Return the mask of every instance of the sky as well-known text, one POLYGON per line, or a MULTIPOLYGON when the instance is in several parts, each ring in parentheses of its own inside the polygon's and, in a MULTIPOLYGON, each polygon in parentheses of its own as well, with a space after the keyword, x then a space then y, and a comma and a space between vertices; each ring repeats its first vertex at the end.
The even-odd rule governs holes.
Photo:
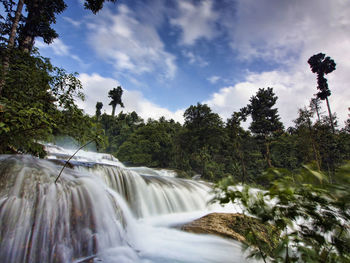
MULTIPOLYGON (((40 39, 36 39, 36 45, 43 56, 51 58, 53 64, 64 68, 69 72, 78 72, 87 99, 83 102, 79 101, 78 105, 91 115, 95 114, 96 102, 101 101, 104 105, 102 111, 110 114, 112 109, 109 105, 108 91, 120 85, 124 91, 122 99, 126 108, 117 107, 117 113, 121 110, 128 112, 135 111, 146 120, 150 118, 158 119, 161 115, 183 123, 183 113, 190 106, 198 103, 206 103, 226 121, 232 113, 247 105, 251 96, 255 95, 259 88, 273 87, 275 93, 278 97, 277 106, 282 121, 286 127, 293 125, 293 120, 297 118, 298 109, 308 105, 310 100, 317 92, 316 75, 312 73, 306 60, 313 55, 322 52, 334 59, 337 64, 336 70, 326 76, 332 93, 329 98, 332 111, 337 113, 339 126, 343 127, 349 113, 350 99, 350 2, 346 0, 258 0, 119 0, 114 4, 108 2, 96 16, 83 8, 83 0, 67 0, 67 9, 57 17, 57 22, 54 26, 59 36, 52 45, 46 45, 40 39)), ((327 108, 325 102, 321 103, 325 115, 327 108)))

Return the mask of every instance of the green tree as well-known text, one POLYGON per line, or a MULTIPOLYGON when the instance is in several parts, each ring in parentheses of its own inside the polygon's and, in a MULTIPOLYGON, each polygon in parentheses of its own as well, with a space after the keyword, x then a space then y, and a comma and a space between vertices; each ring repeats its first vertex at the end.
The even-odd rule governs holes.
POLYGON ((166 119, 162 117, 160 121, 151 121, 144 125, 137 128, 123 143, 119 148, 116 156, 122 161, 128 162, 135 165, 145 165, 153 167, 174 167, 174 149, 175 151, 174 139, 178 129, 181 127, 180 124, 164 120, 166 119))
POLYGON ((284 132, 275 140, 271 144, 271 156, 272 162, 275 167, 284 168, 293 171, 301 167, 301 163, 302 163, 298 157, 300 156, 297 146, 298 146, 297 141, 297 137, 296 136, 286 132, 284 132))
POLYGON ((218 114, 212 112, 212 111, 208 105, 204 104, 197 103, 197 106, 191 106, 185 111, 184 116, 185 121, 184 126, 189 132, 189 134, 193 140, 191 146, 194 150, 199 148, 207 143, 212 149, 219 145, 223 132, 223 124, 222 120, 218 114))
MULTIPOLYGON (((336 169, 336 167, 342 163, 342 160, 340 150, 340 146, 338 138, 338 134, 333 133, 330 123, 330 119, 326 117, 321 119, 321 122, 317 122, 314 126, 314 140, 317 142, 320 155, 321 170, 326 171, 330 179, 330 182, 332 182, 336 169)), ((337 116, 333 116, 333 121, 335 120, 334 117, 337 116)))
POLYGON ((250 98, 250 104, 247 105, 247 107, 241 109, 241 114, 246 118, 249 114, 252 119, 249 129, 256 135, 258 139, 262 141, 265 147, 262 150, 264 156, 268 165, 268 167, 272 167, 271 159, 270 146, 271 140, 277 133, 281 133, 283 130, 283 125, 280 121, 277 108, 273 108, 278 98, 274 93, 272 88, 268 88, 266 89, 259 89, 256 95, 250 98))
POLYGON ((106 135, 108 138, 108 147, 103 150, 109 153, 116 154, 120 146, 140 127, 144 125, 143 119, 138 116, 136 112, 126 114, 121 112, 115 117, 106 114, 102 114, 100 118, 99 122, 106 135))
POLYGON ((299 155, 302 163, 310 163, 311 161, 315 161, 318 170, 321 171, 321 159, 318 145, 315 139, 316 135, 316 132, 312 124, 311 119, 313 116, 314 112, 305 108, 303 109, 299 109, 299 114, 298 118, 294 121, 296 128, 295 134, 297 135, 296 139, 296 143, 298 148, 299 155))
MULTIPOLYGON (((350 132, 350 114, 348 114, 349 118, 345 121, 345 129, 349 134, 350 132)), ((350 106, 348 109, 349 113, 350 111, 350 106)))
POLYGON ((19 46, 23 51, 27 52, 31 52, 36 37, 42 37, 45 43, 49 44, 53 42, 54 39, 58 37, 57 32, 50 26, 56 22, 56 14, 60 14, 65 10, 67 6, 63 0, 53 0, 49 1, 45 0, 24 0, 27 16, 26 16, 24 25, 20 29, 19 42, 19 46))
POLYGON ((327 80, 324 76, 332 72, 336 69, 336 64, 334 60, 322 53, 319 53, 309 58, 308 62, 312 71, 312 72, 317 74, 317 89, 320 91, 317 93, 317 97, 322 100, 326 100, 329 116, 332 129, 333 133, 335 132, 334 124, 328 98, 331 94, 331 92, 328 86, 327 80))
MULTIPOLYGON (((56 15, 61 13, 65 10, 67 6, 64 0, 18 0, 17 4, 12 0, 1 0, 1 1, 7 14, 6 18, 0 15, 0 30, 1 36, 0 41, 7 44, 6 47, 6 52, 2 54, 0 88, 0 98, 4 85, 5 85, 7 72, 9 68, 9 60, 10 53, 15 46, 16 41, 17 39, 18 47, 23 51, 29 53, 32 51, 34 43, 36 37, 42 37, 45 43, 50 44, 58 35, 56 31, 51 27, 56 21, 56 15), (8 39, 6 39, 5 35, 8 35, 8 39), (26 11, 23 13, 23 8, 26 11)), ((85 8, 90 10, 95 14, 103 7, 103 3, 107 1, 112 2, 116 2, 116 0, 85 0, 85 8)))
POLYGON ((98 121, 101 115, 101 110, 103 106, 103 103, 101 102, 97 102, 96 105, 96 117, 98 121))
POLYGON ((104 1, 105 2, 112 2, 114 3, 118 0, 85 0, 84 5, 85 8, 90 10, 95 14, 103 8, 104 1))
MULTIPOLYGON (((50 26, 56 22, 56 15, 62 13, 67 7, 67 6, 64 0, 53 0, 49 1, 45 0, 18 0, 17 6, 14 18, 8 20, 10 29, 8 46, 13 48, 17 30, 20 34, 19 39, 19 46, 26 52, 30 52, 33 47, 34 41, 36 37, 42 37, 45 43, 50 44, 58 35, 56 31, 50 26), (22 11, 25 5, 25 12, 26 16, 22 16, 22 24, 20 24, 22 11)), ((85 8, 90 10, 95 14, 102 9, 104 2, 116 2, 116 0, 86 0, 84 3, 85 8)), ((12 13, 9 7, 13 8, 14 2, 10 0, 2 0, 3 4, 9 13, 12 13)))
POLYGON ((48 59, 18 51, 11 54, 10 61, 10 65, 7 76, 7 80, 3 90, 3 96, 0 101, 1 106, 0 117, 0 153, 16 150, 31 153, 36 153, 42 155, 42 150, 37 142, 48 140, 54 135, 61 134, 69 134, 81 141, 87 139, 88 135, 92 131, 89 119, 83 113, 75 104, 76 98, 85 99, 81 92, 82 86, 75 74, 68 74, 63 70, 52 66, 48 59))
POLYGON ((337 140, 338 149, 340 153, 340 163, 342 164, 345 162, 350 160, 350 128, 348 131, 345 129, 343 129, 338 133, 337 140))
MULTIPOLYGON (((75 100, 84 98, 81 92, 81 84, 74 74, 68 74, 63 70, 52 66, 49 60, 41 57, 33 47, 35 37, 42 37, 44 41, 49 44, 58 36, 52 26, 56 21, 56 15, 64 11, 66 5, 63 0, 20 0, 16 3, 11 0, 1 0, 6 16, 0 15, 0 29, 1 33, 0 42, 1 63, 0 96, 0 153, 11 152, 25 152, 43 155, 43 148, 37 141, 50 140, 52 136, 64 134, 70 135, 82 142, 98 132, 98 127, 94 127, 90 117, 77 107, 75 100)), ((102 2, 98 0, 90 0, 90 4, 102 2)), ((88 8, 95 12, 102 7, 97 5, 97 9, 88 8)))
POLYGON ((220 151, 225 140, 224 139, 225 134, 223 121, 218 114, 212 112, 209 105, 197 103, 197 106, 192 105, 185 111, 184 116, 185 119, 184 130, 181 135, 180 143, 182 148, 186 153, 190 160, 190 164, 193 169, 201 174, 205 177, 214 179, 215 174, 221 174, 222 169, 219 165, 219 158, 221 161, 220 151))
POLYGON ((123 91, 121 87, 121 86, 116 87, 118 88, 114 88, 108 92, 108 97, 112 99, 110 103, 108 104, 112 106, 112 115, 114 118, 116 106, 119 105, 123 108, 124 108, 124 105, 122 101, 122 97, 123 91))
MULTIPOLYGON (((231 117, 232 118, 227 119, 226 126, 227 133, 229 138, 227 146, 232 146, 228 148, 228 154, 232 156, 232 160, 228 163, 236 163, 240 164, 232 167, 238 168, 242 183, 246 182, 248 176, 247 172, 246 157, 246 153, 243 149, 247 146, 244 143, 244 139, 247 135, 247 133, 240 125, 242 117, 239 112, 234 112, 231 117)), ((238 169, 232 169, 234 171, 238 169)))
POLYGON ((309 106, 311 111, 317 114, 317 117, 318 121, 321 121, 320 114, 321 114, 320 110, 321 112, 320 98, 316 97, 317 98, 312 98, 310 101, 310 102, 309 106))

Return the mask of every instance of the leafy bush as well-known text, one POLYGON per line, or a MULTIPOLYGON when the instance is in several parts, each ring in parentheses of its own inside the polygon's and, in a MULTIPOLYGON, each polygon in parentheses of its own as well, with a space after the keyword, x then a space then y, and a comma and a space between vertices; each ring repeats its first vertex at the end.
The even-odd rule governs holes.
MULTIPOLYGON (((4 86, 0 100, 0 153, 15 152, 21 152, 30 153, 40 156, 44 155, 43 147, 38 144, 39 141, 47 141, 55 135, 68 135, 74 137, 80 142, 84 142, 93 137, 93 124, 90 117, 86 116, 81 109, 79 109, 75 103, 76 99, 84 99, 84 95, 81 92, 82 86, 75 74, 68 74, 62 69, 53 67, 48 59, 42 57, 36 53, 30 55, 13 48, 10 55, 10 65, 5 79, 4 86)), ((0 48, 1 53, 5 51, 0 48)))
POLYGON ((271 185, 268 191, 258 191, 245 186, 240 190, 230 187, 230 180, 226 180, 217 185, 220 190, 217 199, 224 203, 239 201, 247 213, 258 218, 263 222, 268 222, 277 228, 280 233, 277 246, 271 251, 266 249, 262 243, 257 239, 258 232, 252 228, 246 232, 246 237, 252 245, 250 249, 250 256, 273 262, 350 262, 350 231, 349 227, 350 217, 350 162, 336 170, 333 184, 329 183, 325 174, 305 166, 296 175, 285 170, 277 169, 271 169, 266 172, 277 179, 271 185))

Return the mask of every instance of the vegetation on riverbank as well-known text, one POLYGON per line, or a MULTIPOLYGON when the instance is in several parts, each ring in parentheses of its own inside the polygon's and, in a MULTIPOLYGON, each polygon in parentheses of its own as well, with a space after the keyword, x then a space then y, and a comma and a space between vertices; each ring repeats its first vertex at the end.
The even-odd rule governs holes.
POLYGON ((266 250, 266 244, 259 239, 260 230, 252 227, 243 235, 249 240, 250 248, 250 256, 260 259, 266 262, 350 262, 350 196, 349 192, 350 186, 350 164, 348 163, 338 169, 334 175, 332 184, 326 174, 306 166, 297 174, 282 169, 272 169, 266 172, 271 175, 278 175, 278 179, 270 182, 270 186, 267 191, 260 191, 256 189, 250 189, 247 185, 242 189, 237 189, 227 182, 222 182, 218 185, 219 189, 217 199, 222 203, 239 202, 246 213, 255 217, 263 223, 270 224, 276 228, 279 234, 276 239, 276 246, 270 250, 266 250))

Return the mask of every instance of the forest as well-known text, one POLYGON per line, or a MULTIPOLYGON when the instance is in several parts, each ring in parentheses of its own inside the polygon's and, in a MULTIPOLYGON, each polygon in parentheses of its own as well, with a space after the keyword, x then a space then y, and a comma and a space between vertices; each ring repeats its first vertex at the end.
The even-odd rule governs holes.
POLYGON ((158 120, 149 119, 145 122, 135 112, 127 113, 120 112, 116 117, 105 114, 100 114, 99 102, 97 105, 96 114, 92 120, 104 130, 107 141, 104 151, 112 153, 122 161, 134 165, 177 169, 185 175, 190 176, 201 174, 203 179, 211 181, 217 181, 229 175, 233 176, 236 182, 255 183, 264 185, 264 179, 261 175, 268 168, 284 168, 290 171, 296 171, 301 168, 303 164, 312 164, 318 170, 325 171, 331 178, 337 168, 349 159, 349 119, 346 127, 338 130, 336 120, 332 120, 336 129, 333 131, 329 116, 321 113, 321 100, 317 98, 310 98, 310 104, 299 110, 294 127, 284 128, 279 119, 278 110, 274 106, 278 98, 274 93, 272 88, 262 88, 250 100, 247 106, 238 112, 234 112, 225 122, 205 104, 191 105, 184 113, 185 123, 182 125, 171 120, 167 120, 163 117, 158 120), (243 129, 241 123, 250 115, 252 120, 248 130, 243 129))
MULTIPOLYGON (((283 127, 276 105, 277 97, 272 86, 261 87, 242 109, 232 113, 230 119, 224 120, 207 105, 199 102, 195 105, 190 105, 185 111, 183 124, 164 118, 143 120, 136 112, 123 112, 123 88, 119 86, 109 91, 110 105, 96 104, 95 116, 88 115, 75 104, 78 99, 84 99, 83 87, 76 73, 70 73, 51 64, 50 59, 41 56, 34 44, 35 38, 42 37, 47 44, 59 36, 52 27, 55 22, 55 17, 67 7, 63 1, 56 0, 38 8, 39 1, 21 1, 1 0, 7 16, 1 16, 0 33, 1 72, 0 91, 0 154, 31 154, 42 158, 46 155, 42 142, 60 143, 68 139, 81 145, 93 141, 98 152, 110 153, 128 166, 145 166, 155 168, 167 168, 176 170, 179 176, 190 179, 194 177, 214 183, 227 194, 218 198, 224 203, 238 199, 245 204, 250 213, 263 220, 276 223, 279 230, 284 233, 289 221, 306 214, 316 222, 313 228, 304 229, 292 241, 299 243, 300 253, 309 257, 305 262, 348 262, 350 254, 345 232, 338 232, 342 228, 349 229, 342 220, 349 220, 348 168, 350 157, 350 115, 346 123, 338 123, 336 113, 332 111, 328 98, 332 95, 325 76, 337 68, 334 60, 322 53, 310 55, 308 62, 315 77, 315 97, 309 99, 309 104, 299 109, 291 127, 283 127), (281 202, 272 211, 267 208, 263 198, 250 200, 249 189, 231 192, 227 186, 238 183, 266 189, 271 198, 278 196, 281 202), (319 230, 335 234, 332 242, 322 239, 319 230), (102 113, 103 107, 112 107, 112 115, 102 113), (325 213, 330 203, 337 212, 325 213), (321 218, 317 217, 317 204, 322 208, 321 218), (250 123, 248 130, 242 127, 244 122, 250 123), (26 15, 22 14, 22 5, 26 5, 26 15), (340 213, 339 219, 335 219, 334 213, 340 213), (318 177, 313 182, 312 176, 318 177), (294 204, 287 209, 288 204, 294 204)), ((257 247, 256 255, 264 259, 272 255, 264 250, 254 234, 250 233, 251 243, 257 247)), ((101 9, 104 1, 86 1, 85 7, 94 13, 101 9)), ((279 241, 281 252, 293 238, 289 235, 282 235, 279 241)), ((288 262, 294 262, 287 250, 283 257, 288 262)))

